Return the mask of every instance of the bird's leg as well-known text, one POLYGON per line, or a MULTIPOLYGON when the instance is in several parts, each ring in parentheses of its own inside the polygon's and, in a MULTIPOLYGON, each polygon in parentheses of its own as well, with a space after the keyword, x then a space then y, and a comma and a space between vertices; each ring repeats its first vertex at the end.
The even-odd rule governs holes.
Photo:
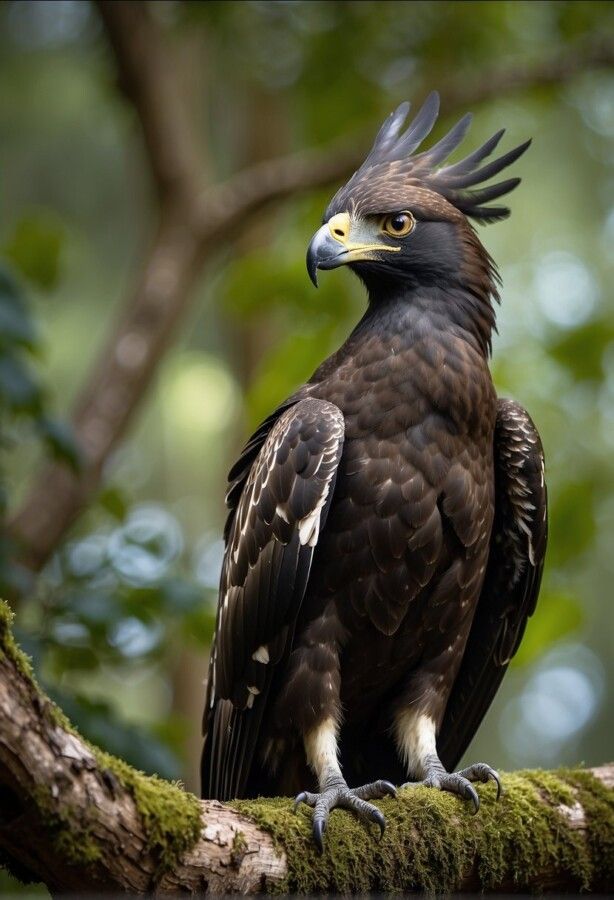
POLYGON ((498 773, 490 766, 484 763, 477 763, 454 773, 448 773, 439 758, 436 748, 436 724, 434 719, 425 713, 406 708, 397 715, 395 723, 395 731, 399 750, 404 757, 409 774, 419 780, 405 783, 402 787, 422 785, 457 794, 463 798, 470 800, 476 813, 481 802, 472 782, 486 782, 493 779, 497 786, 497 800, 500 796, 501 785, 498 773))
POLYGON ((335 721, 331 718, 327 718, 305 735, 305 746, 307 761, 317 776, 320 789, 318 793, 302 792, 295 798, 295 810, 302 801, 313 808, 312 832, 318 851, 323 852, 323 836, 326 829, 330 812, 337 807, 353 811, 361 820, 378 824, 383 835, 385 827, 385 818, 378 808, 366 801, 396 794, 396 789, 389 782, 381 780, 353 789, 349 788, 343 776, 338 762, 337 729, 335 721))

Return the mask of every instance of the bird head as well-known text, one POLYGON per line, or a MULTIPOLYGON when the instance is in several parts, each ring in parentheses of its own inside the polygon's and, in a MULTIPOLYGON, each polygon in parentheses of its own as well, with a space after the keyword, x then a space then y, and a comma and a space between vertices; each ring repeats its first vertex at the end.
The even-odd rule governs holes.
POLYGON ((513 178, 475 189, 519 158, 529 145, 529 140, 491 162, 481 165, 498 145, 505 130, 500 131, 462 160, 446 167, 441 166, 463 140, 471 122, 471 115, 467 114, 436 144, 421 153, 414 152, 429 134, 438 116, 440 96, 433 91, 406 129, 402 132, 411 105, 404 102, 385 120, 365 161, 333 198, 326 211, 322 224, 310 243, 307 255, 307 268, 311 279, 317 287, 317 271, 349 264, 365 282, 371 294, 378 286, 409 282, 413 285, 432 282, 439 284, 451 279, 457 284, 461 283, 473 293, 496 297, 496 269, 470 222, 489 223, 509 216, 508 207, 489 204, 515 188, 521 179, 513 178))

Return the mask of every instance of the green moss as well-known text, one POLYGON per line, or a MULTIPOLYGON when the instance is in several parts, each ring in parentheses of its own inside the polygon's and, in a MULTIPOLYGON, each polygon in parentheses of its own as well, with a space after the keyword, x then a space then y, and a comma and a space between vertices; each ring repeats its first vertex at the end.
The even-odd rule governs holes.
POLYGON ((15 641, 11 629, 14 618, 14 613, 5 601, 0 600, 0 656, 5 655, 14 662, 19 672, 28 680, 35 681, 31 664, 29 659, 18 646, 15 641))
POLYGON ((579 770, 568 770, 563 773, 564 777, 576 790, 576 799, 583 807, 587 820, 587 839, 590 857, 594 861, 595 869, 592 887, 596 890, 606 892, 611 889, 614 882, 614 791, 606 786, 590 772, 579 770))
MULTIPOLYGON (((131 793, 142 820, 147 848, 158 862, 158 874, 174 866, 177 860, 198 841, 202 826, 200 801, 193 795, 185 792, 179 786, 153 776, 148 776, 91 744, 81 737, 60 709, 41 692, 36 682, 29 659, 17 645, 11 631, 13 615, 9 607, 0 599, 0 656, 8 657, 28 683, 33 699, 48 722, 78 737, 89 749, 97 761, 105 788, 112 793, 120 785, 131 793)), ((32 796, 57 852, 69 863, 90 866, 100 858, 100 850, 86 824, 81 823, 77 811, 55 799, 46 787, 41 787, 32 796)))
POLYGON ((155 776, 148 776, 130 766, 125 762, 91 746, 107 782, 111 785, 114 779, 132 794, 143 823, 148 849, 158 861, 158 874, 174 867, 183 854, 197 842, 202 828, 202 807, 197 797, 185 791, 177 784, 168 782, 155 776))
POLYGON ((244 834, 240 831, 238 831, 234 834, 231 851, 231 861, 233 866, 238 869, 240 866, 248 850, 248 844, 244 834))
POLYGON ((601 787, 595 790, 595 780, 586 772, 528 772, 504 775, 504 794, 497 804, 493 785, 479 786, 481 806, 478 816, 472 816, 467 805, 454 796, 420 787, 401 791, 397 800, 387 799, 378 803, 387 818, 388 828, 381 842, 376 839, 376 830, 369 831, 346 811, 333 811, 326 837, 324 855, 318 856, 310 837, 311 810, 304 807, 294 814, 290 800, 235 801, 232 805, 270 833, 279 849, 286 852, 289 870, 286 882, 271 889, 287 893, 421 891, 431 894, 456 891, 470 872, 475 872, 484 891, 503 884, 515 885, 517 890, 529 889, 532 879, 548 867, 564 873, 578 889, 587 889, 598 881, 597 869, 603 872, 603 860, 614 852, 614 832, 612 828, 612 793, 601 787), (588 842, 555 807, 561 803, 572 806, 578 800, 599 825, 592 830, 588 842), (603 821, 606 814, 611 822, 603 832, 603 821))
POLYGON ((70 806, 61 802, 61 798, 53 798, 51 791, 47 786, 37 786, 30 798, 34 803, 45 826, 51 843, 58 856, 71 865, 88 867, 101 858, 101 850, 92 835, 90 828, 70 806))

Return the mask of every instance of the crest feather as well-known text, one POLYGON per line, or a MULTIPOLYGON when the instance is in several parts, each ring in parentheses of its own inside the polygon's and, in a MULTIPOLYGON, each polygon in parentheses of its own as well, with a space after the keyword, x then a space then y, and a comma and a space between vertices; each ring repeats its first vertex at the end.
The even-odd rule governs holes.
POLYGON ((481 165, 496 149, 504 133, 503 128, 462 160, 446 167, 439 168, 462 142, 473 119, 469 112, 457 122, 446 135, 426 151, 412 155, 431 132, 439 114, 439 94, 433 90, 404 132, 402 128, 410 112, 410 102, 404 102, 384 121, 364 162, 345 185, 337 193, 329 205, 325 220, 338 211, 361 206, 361 193, 367 195, 372 206, 380 184, 388 203, 391 187, 404 184, 421 186, 437 193, 467 216, 483 223, 497 221, 510 214, 506 206, 489 207, 488 203, 512 191, 521 180, 515 177, 474 191, 472 186, 484 183, 513 163, 525 152, 532 141, 527 141, 486 164, 481 165))

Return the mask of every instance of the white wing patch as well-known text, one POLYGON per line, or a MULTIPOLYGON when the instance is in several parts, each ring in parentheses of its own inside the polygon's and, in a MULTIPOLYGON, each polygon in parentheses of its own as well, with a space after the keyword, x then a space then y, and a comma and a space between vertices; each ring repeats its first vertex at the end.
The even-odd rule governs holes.
POLYGON ((299 538, 301 545, 308 545, 312 547, 316 544, 319 534, 320 519, 321 505, 319 505, 310 514, 299 521, 299 538))
POLYGON ((284 521, 289 525, 290 519, 289 521, 288 513, 284 505, 280 504, 276 504, 276 514, 284 521))
POLYGON ((268 645, 262 645, 257 648, 252 655, 252 660, 256 661, 262 664, 268 664, 270 659, 268 645))
POLYGON ((260 689, 255 686, 248 686, 248 695, 246 704, 248 708, 252 708, 254 703, 255 697, 260 694, 260 689))
MULTIPOLYGON (((301 545, 315 546, 319 537, 321 513, 329 494, 330 488, 335 472, 335 468, 331 466, 330 470, 325 482, 323 482, 323 490, 313 510, 298 522, 299 534, 299 538, 301 545)), ((325 460, 327 464, 333 460, 337 452, 337 448, 335 444, 329 451, 324 453, 318 464, 318 471, 325 460)))

